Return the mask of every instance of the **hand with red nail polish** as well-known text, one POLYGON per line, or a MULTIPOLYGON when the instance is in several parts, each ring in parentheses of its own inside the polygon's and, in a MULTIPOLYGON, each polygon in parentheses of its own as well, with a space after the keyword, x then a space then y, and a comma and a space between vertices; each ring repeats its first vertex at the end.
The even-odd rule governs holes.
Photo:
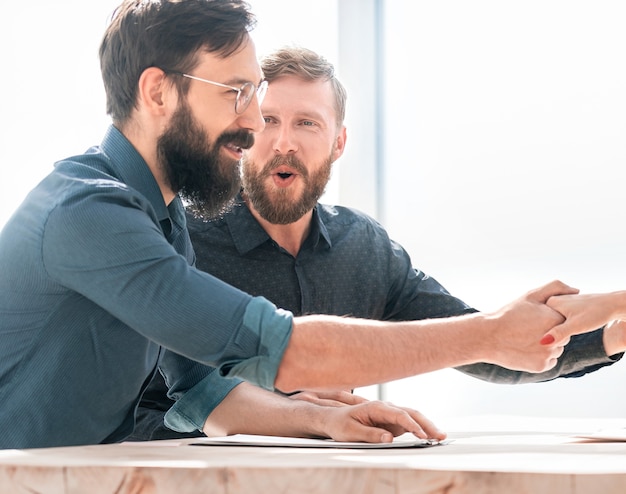
POLYGON ((555 339, 552 335, 548 334, 547 333, 540 341, 540 343, 543 345, 549 345, 553 343, 554 343, 555 339))
MULTIPOLYGON (((626 319, 626 291, 617 291, 608 293, 592 294, 568 294, 553 296, 546 301, 547 305, 562 314, 565 320, 544 335, 540 343, 546 345, 563 342, 573 335, 589 332, 597 329, 614 320, 626 319)), ((607 353, 616 350, 607 348, 607 353)), ((616 327, 611 329, 617 331, 616 327)), ((619 331, 623 332, 620 326, 619 331)))

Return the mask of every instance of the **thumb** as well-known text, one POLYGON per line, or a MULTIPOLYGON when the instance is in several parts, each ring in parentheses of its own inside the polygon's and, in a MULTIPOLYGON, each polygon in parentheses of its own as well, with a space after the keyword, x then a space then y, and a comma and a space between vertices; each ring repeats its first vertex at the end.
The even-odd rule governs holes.
POLYGON ((386 429, 374 426, 369 426, 361 424, 357 424, 354 428, 354 437, 347 440, 374 443, 390 443, 393 441, 394 435, 386 429))
POLYGON ((541 345, 550 345, 568 340, 571 335, 569 326, 567 321, 562 323, 555 326, 549 331, 545 333, 540 342, 541 345))
POLYGON ((549 298, 560 295, 577 294, 579 290, 560 281, 556 280, 529 292, 529 297, 541 303, 546 303, 549 298))

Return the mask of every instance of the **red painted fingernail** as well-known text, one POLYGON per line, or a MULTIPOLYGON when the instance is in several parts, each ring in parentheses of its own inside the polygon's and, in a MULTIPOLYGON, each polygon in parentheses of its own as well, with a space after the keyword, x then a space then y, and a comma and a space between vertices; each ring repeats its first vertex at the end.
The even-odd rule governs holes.
POLYGON ((540 344, 544 345, 548 345, 554 343, 555 339, 553 335, 547 334, 540 340, 540 344))

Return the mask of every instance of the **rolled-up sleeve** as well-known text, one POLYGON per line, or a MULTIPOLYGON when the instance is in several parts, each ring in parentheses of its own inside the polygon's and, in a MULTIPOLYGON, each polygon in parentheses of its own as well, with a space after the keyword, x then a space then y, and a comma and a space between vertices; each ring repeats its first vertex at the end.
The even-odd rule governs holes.
POLYGON ((293 314, 289 311, 278 309, 272 304, 268 304, 266 299, 258 297, 251 300, 246 309, 243 320, 243 328, 241 332, 252 331, 258 340, 259 347, 255 356, 245 359, 227 359, 219 367, 221 375, 232 378, 239 378, 250 381, 268 390, 273 390, 277 372, 291 335, 293 314))
POLYGON ((164 420, 166 426, 175 431, 183 433, 201 430, 209 414, 216 408, 232 389, 243 381, 239 379, 223 378, 216 369, 211 368, 206 377, 180 397, 165 415, 164 420))
POLYGON ((207 417, 220 403, 232 389, 244 380, 250 381, 264 388, 272 390, 282 356, 288 343, 292 328, 292 316, 290 312, 278 309, 262 297, 251 299, 245 310, 241 335, 251 332, 257 336, 259 344, 257 356, 244 359, 234 357, 228 360, 217 369, 200 365, 172 352, 166 352, 161 363, 169 389, 170 397, 177 401, 164 417, 166 426, 178 432, 189 432, 202 429, 207 417))

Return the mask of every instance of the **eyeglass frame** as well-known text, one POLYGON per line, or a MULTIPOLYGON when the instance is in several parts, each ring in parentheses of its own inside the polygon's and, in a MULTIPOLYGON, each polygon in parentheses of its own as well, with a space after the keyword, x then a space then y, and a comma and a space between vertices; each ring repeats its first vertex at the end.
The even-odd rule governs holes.
POLYGON ((268 80, 262 80, 258 86, 251 82, 244 82, 240 88, 202 78, 181 72, 177 71, 172 71, 161 69, 167 74, 177 75, 216 86, 226 88, 231 90, 237 92, 237 95, 235 103, 235 114, 243 114, 249 106, 253 98, 253 95, 256 94, 259 104, 260 105, 264 98, 268 87, 268 80), (242 94, 245 86, 252 86, 253 89, 250 94, 251 94, 250 98, 242 109, 238 108, 240 104, 242 94))

